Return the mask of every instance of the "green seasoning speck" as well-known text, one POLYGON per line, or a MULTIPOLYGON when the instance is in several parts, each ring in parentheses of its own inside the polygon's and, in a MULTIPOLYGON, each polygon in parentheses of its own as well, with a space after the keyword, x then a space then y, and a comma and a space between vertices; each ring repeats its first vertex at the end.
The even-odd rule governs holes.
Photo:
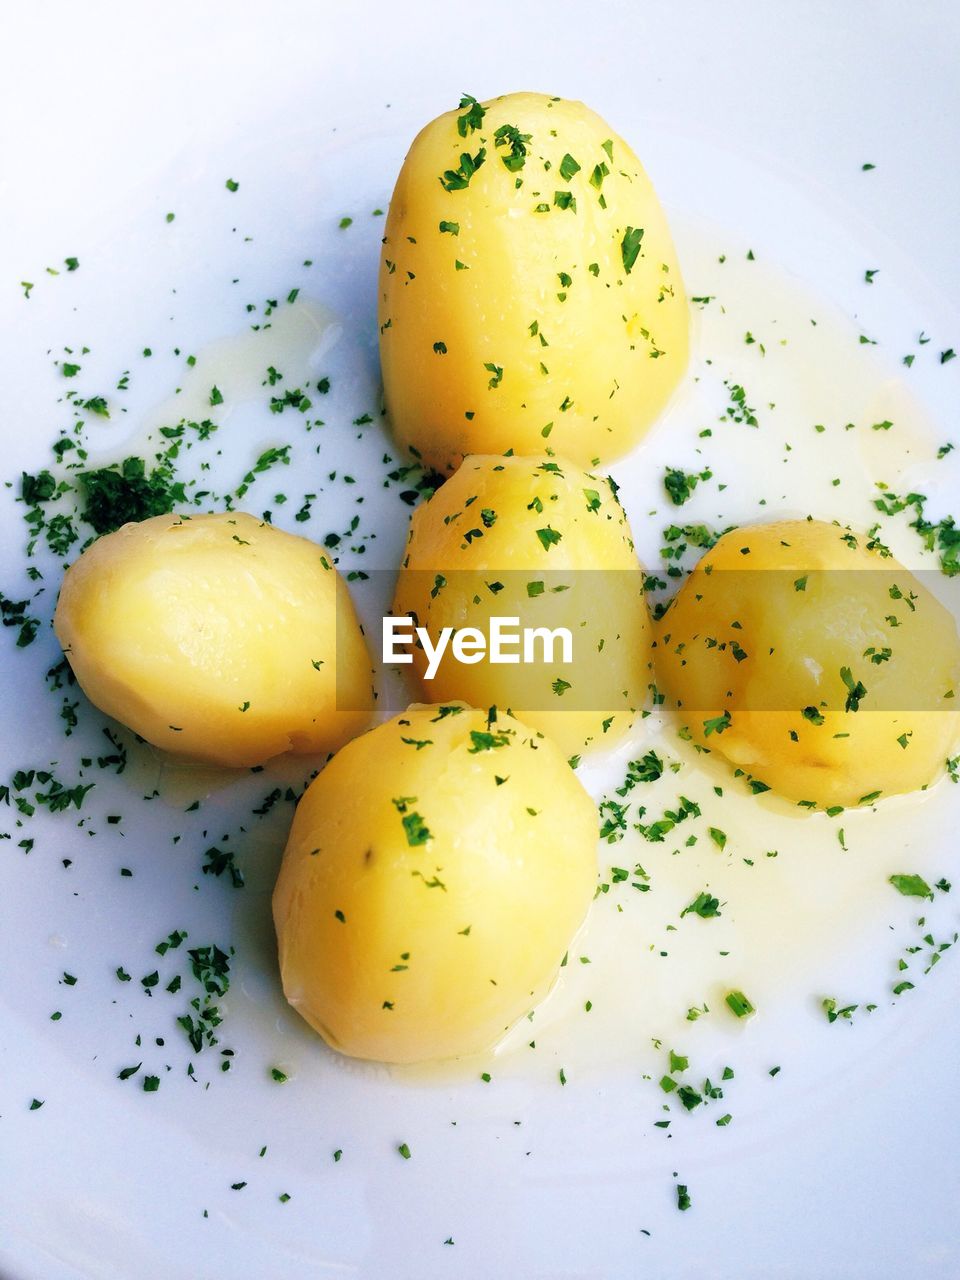
POLYGON ((402 822, 408 845, 414 847, 426 844, 432 838, 431 833, 425 824, 423 818, 418 813, 414 812, 402 816, 402 822))
POLYGON ((712 478, 712 473, 708 468, 699 473, 686 473, 680 469, 667 468, 663 481, 664 487, 673 504, 677 506, 683 505, 692 495, 693 491, 701 480, 707 480, 712 478))
POLYGON ((463 114, 457 117, 457 130, 460 137, 466 138, 470 132, 477 131, 481 126, 486 110, 473 96, 465 94, 460 99, 459 107, 463 114))
POLYGON ((729 711, 725 711, 721 716, 711 718, 703 721, 704 736, 709 736, 713 733, 719 734, 725 731, 729 727, 732 718, 729 711))
POLYGON ((561 161, 559 169, 560 174, 563 179, 568 182, 580 171, 581 167, 574 157, 567 152, 561 161))
POLYGON ((397 1150, 398 1152, 404 1160, 409 1160, 411 1157, 411 1151, 409 1145, 405 1142, 398 1145, 397 1150))
POLYGON ((632 271, 640 252, 641 243, 644 233, 644 228, 627 227, 621 243, 621 251, 624 270, 628 275, 632 271))
POLYGON ((859 711, 861 701, 867 694, 867 689, 859 680, 855 681, 849 667, 841 667, 840 672, 841 678, 848 691, 845 703, 845 710, 850 713, 859 711))
POLYGON ((129 456, 119 464, 81 473, 79 478, 85 497, 83 517, 98 534, 112 532, 128 522, 139 522, 151 516, 169 513, 177 503, 185 501, 182 483, 172 481, 168 470, 158 467, 147 475, 143 459, 129 456))
POLYGON ((719 900, 704 890, 686 907, 681 912, 681 918, 692 913, 706 919, 719 917, 721 913, 719 900))
POLYGON ((464 189, 468 186, 473 175, 483 164, 486 158, 485 148, 481 147, 473 157, 468 153, 461 153, 460 162, 456 170, 447 170, 438 179, 445 190, 449 192, 464 189))
POLYGON ((502 163, 511 172, 516 172, 523 168, 526 161, 527 151, 527 145, 531 140, 531 134, 522 134, 516 126, 505 124, 496 130, 494 136, 496 148, 508 148, 507 153, 501 156, 502 163))
POLYGON ((851 1023, 854 1015, 859 1006, 855 1004, 839 1008, 837 1000, 832 997, 825 997, 820 1004, 830 1024, 842 1019, 851 1023))
POLYGON ((470 735, 472 745, 468 750, 468 754, 476 754, 481 752, 495 749, 509 745, 510 740, 508 732, 493 733, 471 730, 470 735))
POLYGON ((739 991, 730 991, 725 998, 725 1002, 736 1017, 741 1018, 751 1015, 756 1012, 755 1007, 744 993, 739 991))
POLYGON ((933 891, 927 883, 921 876, 914 874, 895 874, 890 876, 888 881, 901 895, 933 899, 933 891))
POLYGON ((231 178, 228 178, 225 183, 225 188, 231 192, 236 192, 239 187, 239 182, 231 178))

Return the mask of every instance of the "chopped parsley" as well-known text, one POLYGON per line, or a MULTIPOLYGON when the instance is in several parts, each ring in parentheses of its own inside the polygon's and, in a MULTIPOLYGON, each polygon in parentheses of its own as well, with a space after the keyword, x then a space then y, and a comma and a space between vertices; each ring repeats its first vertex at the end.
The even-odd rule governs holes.
POLYGON ((465 139, 470 133, 480 129, 486 110, 473 96, 465 94, 461 98, 459 107, 463 114, 457 117, 457 130, 460 137, 465 139))
POLYGON ((402 823, 406 837, 407 843, 410 847, 417 847, 425 844, 433 837, 420 814, 415 811, 402 816, 402 823))
POLYGON ((675 506, 683 505, 691 496, 698 483, 702 480, 707 480, 712 477, 712 473, 708 468, 698 473, 686 473, 680 469, 668 468, 665 473, 663 482, 666 492, 675 506))
POLYGON ((473 157, 467 152, 461 153, 460 162, 456 169, 449 169, 438 179, 445 190, 449 192, 464 189, 469 185, 471 179, 478 169, 484 164, 486 157, 486 149, 482 146, 473 157))
POLYGON ((688 914, 695 914, 704 919, 718 918, 721 914, 719 900, 707 891, 702 891, 690 904, 681 911, 681 919, 688 914))
POLYGON ((855 681, 849 667, 842 667, 840 671, 841 678, 848 692, 845 702, 845 712, 857 712, 860 708, 860 703, 867 694, 867 690, 860 680, 855 681))
POLYGON ((505 124, 495 131, 494 136, 495 148, 506 148, 506 153, 501 156, 502 162, 509 172, 516 172, 523 168, 527 155, 527 145, 531 140, 531 134, 522 134, 516 126, 505 124))
POLYGON ((755 1008, 747 996, 742 991, 730 991, 725 998, 725 1002, 737 1018, 742 1018, 751 1015, 756 1012, 755 1008))
POLYGON ((571 154, 566 153, 561 160, 559 168, 560 175, 564 180, 568 182, 574 177, 576 173, 580 172, 581 166, 571 154))
POLYGON ((934 895, 932 889, 922 877, 916 874, 893 874, 887 880, 901 895, 933 899, 934 895))
POLYGON ((630 274, 638 258, 645 229, 639 228, 627 227, 621 243, 621 253, 623 265, 626 274, 630 274))
POLYGON ((127 457, 117 464, 80 474, 79 479, 85 499, 81 517, 100 535, 115 531, 128 522, 139 522, 157 515, 169 514, 177 504, 186 502, 186 495, 183 484, 173 478, 173 471, 169 463, 163 463, 147 474, 144 459, 137 457, 127 457))

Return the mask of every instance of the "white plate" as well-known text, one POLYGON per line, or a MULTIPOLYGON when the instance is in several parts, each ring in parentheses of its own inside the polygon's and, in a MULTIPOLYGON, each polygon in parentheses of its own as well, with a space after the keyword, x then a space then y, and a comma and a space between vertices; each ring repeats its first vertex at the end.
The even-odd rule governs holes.
MULTIPOLYGON (((606 1004, 632 1016, 618 1037, 609 1015, 590 1036, 563 1033, 564 1009, 588 992, 585 965, 551 1001, 536 1066, 491 1054, 489 1085, 477 1067, 412 1076, 335 1060, 281 1002, 267 905, 290 804, 251 816, 276 779, 213 780, 167 767, 133 744, 125 774, 92 768, 85 807, 15 828, 16 811, 0 808, 0 1009, 0 1268, 5 1278, 383 1276, 955 1277, 960 1271, 955 1195, 960 1166, 956 1112, 947 1084, 959 1048, 956 963, 949 954, 910 996, 847 1024, 827 1025, 818 998, 889 994, 891 965, 915 932, 916 905, 883 890, 890 870, 950 876, 959 791, 943 783, 924 810, 922 842, 909 800, 849 819, 850 871, 837 872, 837 847, 771 803, 725 797, 723 822, 745 842, 776 830, 782 857, 752 901, 757 927, 739 975, 765 998, 751 1028, 702 1019, 676 1047, 713 1073, 728 1060, 737 1068, 725 1099, 659 1129, 663 1052, 648 1042, 664 1030, 649 962, 638 959, 612 913, 600 917, 631 961, 618 969, 595 929, 598 970, 620 989, 606 1004), (163 992, 187 945, 236 946, 220 1046, 193 1056, 174 1020, 187 1000, 163 992), (229 832, 238 843, 246 888, 201 875, 202 853, 229 832), (879 893, 855 905, 873 851, 879 893), (153 947, 177 928, 190 942, 160 958, 153 947), (675 1182, 690 1186, 693 1210, 677 1213, 675 1182), (156 967, 164 980, 151 998, 139 981, 156 967), (219 1071, 221 1047, 236 1050, 229 1073, 219 1071), (139 1087, 146 1072, 162 1078, 156 1094, 139 1087)), ((393 567, 410 509, 382 485, 388 440, 353 420, 378 409, 373 287, 382 217, 405 146, 419 125, 459 98, 533 87, 587 100, 636 146, 673 218, 689 291, 724 294, 730 323, 700 312, 700 356, 720 353, 732 372, 781 389, 776 432, 832 407, 830 378, 805 374, 818 354, 836 371, 836 465, 849 481, 839 501, 822 453, 807 509, 865 524, 871 511, 858 466, 900 467, 904 455, 844 455, 842 408, 900 403, 915 422, 908 461, 946 510, 960 472, 924 462, 931 437, 956 440, 957 369, 936 356, 958 342, 956 62, 960 21, 948 3, 927 3, 906 22, 894 4, 772 6, 749 3, 648 6, 554 4, 548 13, 495 2, 477 10, 288 4, 269 14, 241 4, 171 5, 148 17, 117 5, 8 16, 0 106, 9 129, 0 179, 5 478, 46 466, 58 427, 71 425, 56 359, 87 345, 76 387, 110 396, 113 418, 90 429, 102 459, 115 458, 187 376, 187 353, 208 369, 273 299, 302 290, 283 338, 292 379, 304 297, 325 305, 336 319, 311 367, 333 379, 318 431, 227 394, 215 479, 233 488, 264 443, 294 442, 296 465, 258 477, 249 504, 301 533, 342 531, 354 510, 378 537, 342 567, 393 567), (741 311, 750 327, 793 326, 804 357, 763 366, 741 342, 741 311), (304 527, 272 502, 278 491, 321 494, 304 527), (847 360, 831 346, 861 332, 880 344, 847 360), (827 337, 817 346, 799 332, 813 308, 827 337), (907 376, 899 357, 919 352, 907 376)), ((59 653, 49 629, 21 653, 3 633, 4 774, 57 761, 65 780, 104 750, 103 722, 87 707, 70 739, 42 677, 59 653)), ((618 472, 645 562, 654 564, 668 510, 657 480, 665 465, 691 465, 700 425, 723 412, 708 377, 618 472)), ((727 459, 728 496, 707 485, 682 516, 756 518, 771 481, 736 468, 727 459)), ((13 489, 2 499, 3 592, 23 596, 23 528, 13 489)), ((609 789, 647 730, 586 774, 598 795, 609 789)), ((957 908, 942 894, 929 916, 943 938, 956 927, 957 908)), ((702 870, 693 857, 673 886, 669 860, 656 867, 666 896, 702 870)), ((601 853, 607 864, 659 851, 627 844, 601 853)), ((49 618, 57 579, 52 571, 36 607, 49 618)), ((375 618, 377 594, 359 584, 361 608, 375 618)), ((288 765, 276 777, 299 786, 304 770, 288 765)))

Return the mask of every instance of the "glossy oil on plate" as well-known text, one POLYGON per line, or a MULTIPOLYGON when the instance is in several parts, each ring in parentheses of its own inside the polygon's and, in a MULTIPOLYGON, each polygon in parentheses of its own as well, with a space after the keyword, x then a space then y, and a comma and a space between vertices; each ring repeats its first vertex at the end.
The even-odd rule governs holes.
MULTIPOLYGON (((188 504, 241 507, 328 546, 371 632, 387 606, 418 479, 393 447, 380 410, 375 281, 385 212, 405 149, 421 125, 460 100, 530 88, 586 101, 635 147, 669 214, 694 315, 692 368, 667 412, 636 451, 613 467, 645 567, 664 575, 678 527, 808 515, 871 528, 949 602, 951 584, 903 514, 877 512, 878 485, 925 496, 925 518, 943 528, 960 488, 956 222, 960 21, 947 3, 926 3, 906 27, 894 4, 768 6, 738 4, 504 6, 445 11, 434 6, 172 5, 150 18, 113 4, 4 18, 1 310, 4 338, 2 592, 41 624, 31 645, 3 630, 0 906, 0 1272, 6 1280, 328 1276, 388 1277, 952 1277, 960 1273, 958 1121, 951 1088, 958 1053, 956 836, 960 791, 946 776, 928 791, 829 817, 745 791, 653 714, 611 751, 586 757, 579 775, 598 802, 616 795, 630 762, 653 750, 672 766, 642 793, 648 820, 691 802, 681 840, 652 842, 636 830, 640 800, 599 853, 601 892, 552 994, 500 1047, 479 1059, 413 1070, 355 1062, 333 1055, 282 1000, 268 905, 295 799, 317 762, 289 760, 240 775, 172 763, 96 712, 66 680, 49 623, 63 566, 48 541, 50 506, 32 558, 20 473, 71 476, 61 436, 86 449, 88 468, 170 452, 188 504), (220 948, 230 983, 199 1052, 181 1021, 209 1004, 188 954, 220 948), (662 487, 667 467, 702 477, 680 511, 662 487), (707 883, 723 909, 714 921, 679 916, 707 883), (898 895, 888 879, 922 875, 934 900, 898 895), (726 990, 748 992, 757 1014, 738 1020, 723 1005, 726 990)), ((398 678, 383 677, 383 707, 404 705, 398 678)))

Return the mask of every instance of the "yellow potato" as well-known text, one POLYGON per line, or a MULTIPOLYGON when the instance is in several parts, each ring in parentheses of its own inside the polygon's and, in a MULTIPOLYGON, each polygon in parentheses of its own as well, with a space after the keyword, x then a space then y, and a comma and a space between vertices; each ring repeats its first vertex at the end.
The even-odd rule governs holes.
MULTIPOLYGON (((475 706, 504 706, 555 740, 568 755, 600 741, 610 743, 627 728, 650 687, 650 623, 643 590, 643 572, 637 560, 629 527, 611 480, 584 472, 567 460, 541 457, 473 456, 413 515, 393 606, 394 616, 413 615, 435 644, 443 627, 475 628, 488 637, 493 616, 518 620, 520 627, 566 628, 572 637, 568 664, 558 642, 547 655, 542 644, 535 646, 536 663, 493 664, 488 653, 473 666, 457 660, 450 644, 432 678, 426 678, 428 664, 423 647, 412 649, 422 697, 434 702, 460 698, 475 706)), ((522 659, 521 643, 511 651, 522 659)))
POLYGON ((124 527, 95 541, 66 572, 53 627, 82 688, 93 703, 158 747, 194 759, 230 766, 252 766, 282 752, 311 753, 334 750, 369 723, 373 704, 370 662, 347 589, 319 546, 240 513, 158 517, 124 527))
POLYGON ((870 538, 818 521, 787 521, 739 528, 725 535, 698 565, 659 624, 656 652, 657 677, 696 742, 720 754, 752 780, 755 791, 769 787, 796 801, 823 807, 852 805, 924 787, 937 777, 957 741, 960 723, 954 691, 960 691, 960 645, 953 617, 906 568, 872 547, 870 538))
POLYGON ((427 125, 413 142, 397 180, 385 229, 379 284, 380 350, 387 410, 397 440, 430 466, 448 472, 470 453, 539 453, 546 446, 586 467, 628 452, 656 418, 682 377, 688 358, 688 306, 667 222, 649 179, 629 146, 583 103, 517 92, 479 105, 471 99, 427 125))
POLYGON ((555 746, 510 717, 450 705, 415 707, 344 746, 309 788, 298 806, 273 898, 283 988, 288 1000, 331 1046, 351 1056, 400 1063, 446 1058, 487 1050, 546 994, 591 900, 596 884, 597 819, 594 805, 555 746))

